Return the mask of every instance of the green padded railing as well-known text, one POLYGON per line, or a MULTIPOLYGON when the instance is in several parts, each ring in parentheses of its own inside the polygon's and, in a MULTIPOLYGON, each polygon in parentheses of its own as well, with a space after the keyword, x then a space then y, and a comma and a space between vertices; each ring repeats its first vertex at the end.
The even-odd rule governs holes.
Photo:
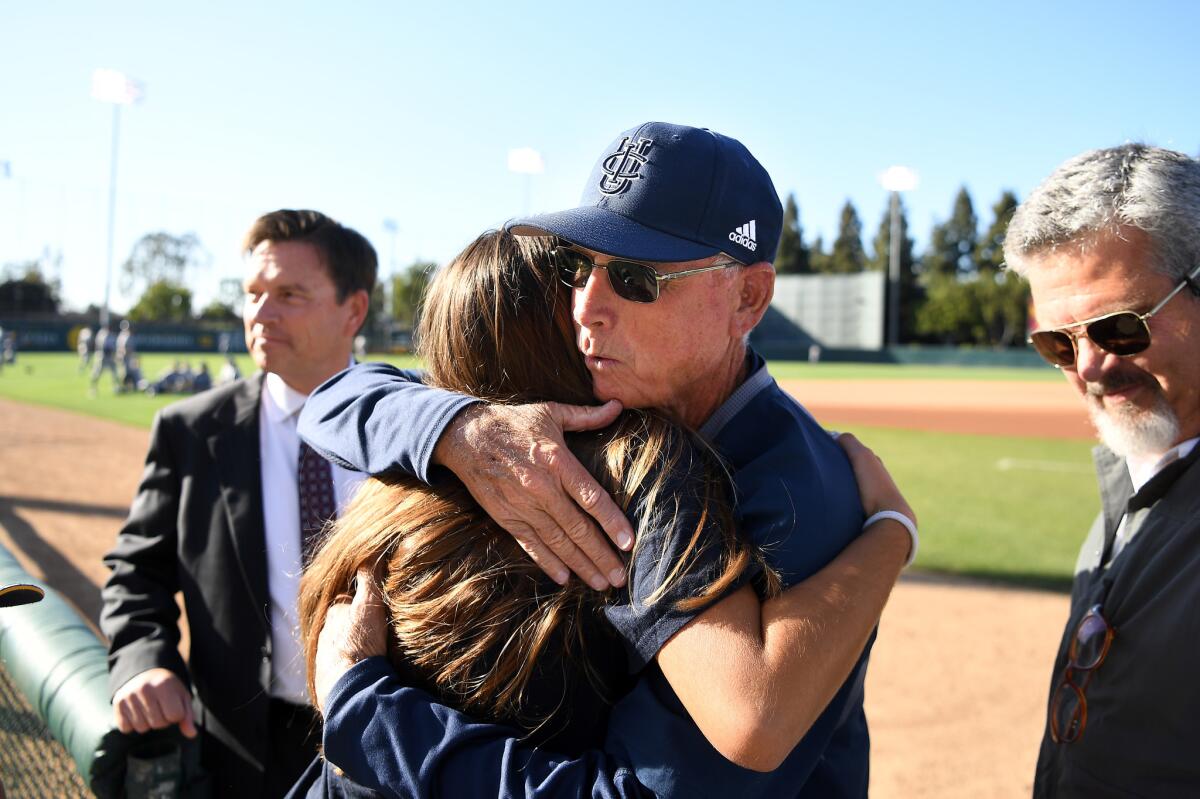
POLYGON ((96 752, 112 750, 111 739, 119 734, 112 728, 112 712, 107 683, 106 647, 74 607, 56 592, 31 576, 4 547, 0 545, 0 584, 29 583, 38 585, 45 590, 45 598, 38 603, 0 610, 0 655, 12 681, 25 696, 55 737, 67 749, 85 782, 91 783, 94 770, 105 756, 96 752))

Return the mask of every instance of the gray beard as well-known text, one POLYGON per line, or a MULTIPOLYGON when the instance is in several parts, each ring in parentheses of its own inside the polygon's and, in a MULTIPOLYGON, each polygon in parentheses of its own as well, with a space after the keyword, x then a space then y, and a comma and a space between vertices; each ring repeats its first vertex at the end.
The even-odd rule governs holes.
POLYGON ((1180 434, 1180 424, 1177 416, 1157 386, 1154 386, 1156 401, 1151 408, 1143 408, 1127 404, 1112 412, 1104 408, 1101 397, 1089 393, 1088 402, 1089 413, 1102 442, 1118 456, 1127 458, 1163 454, 1175 444, 1180 434))

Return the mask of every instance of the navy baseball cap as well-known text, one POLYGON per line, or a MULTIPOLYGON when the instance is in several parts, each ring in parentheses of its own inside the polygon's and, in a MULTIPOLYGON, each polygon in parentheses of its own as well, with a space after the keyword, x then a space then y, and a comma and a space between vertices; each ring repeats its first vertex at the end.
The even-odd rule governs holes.
POLYGON ((745 264, 774 260, 781 232, 782 206, 768 173, 739 141, 709 130, 659 122, 648 122, 623 133, 608 147, 595 165, 578 208, 508 221, 505 228, 515 235, 553 235, 595 251, 629 259, 672 262, 693 261, 724 253, 745 264))

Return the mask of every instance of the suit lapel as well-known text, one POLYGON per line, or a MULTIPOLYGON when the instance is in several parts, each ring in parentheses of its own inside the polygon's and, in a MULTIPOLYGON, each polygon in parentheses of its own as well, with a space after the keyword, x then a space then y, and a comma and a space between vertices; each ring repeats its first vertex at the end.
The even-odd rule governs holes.
POLYGON ((218 428, 208 437, 209 448, 217 467, 217 473, 228 521, 228 530, 233 542, 242 576, 259 612, 255 614, 269 631, 269 605, 264 518, 262 496, 259 409, 263 380, 261 373, 246 380, 220 411, 218 428))

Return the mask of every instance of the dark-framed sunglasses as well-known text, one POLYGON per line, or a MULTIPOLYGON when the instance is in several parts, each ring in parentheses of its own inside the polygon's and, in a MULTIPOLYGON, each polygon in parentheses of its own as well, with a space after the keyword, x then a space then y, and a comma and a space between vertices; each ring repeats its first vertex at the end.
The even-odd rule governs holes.
POLYGON ((1070 743, 1079 739, 1083 734, 1087 721, 1086 689, 1094 673, 1104 662, 1116 633, 1115 628, 1103 617, 1101 605, 1097 604, 1090 608, 1077 625, 1068 649, 1068 657, 1063 676, 1052 698, 1050 713, 1051 738, 1056 743, 1070 743), (1081 684, 1075 681, 1080 673, 1084 676, 1081 684))
POLYGON ((562 282, 571 288, 584 288, 593 270, 599 268, 606 271, 614 293, 624 299, 640 303, 651 303, 658 299, 660 292, 660 284, 690 276, 741 265, 732 259, 703 267, 668 273, 659 273, 651 264, 625 259, 615 258, 604 264, 597 264, 590 255, 568 244, 559 243, 551 251, 551 258, 562 282))
POLYGON ((1151 345, 1151 332, 1147 321, 1162 309, 1177 294, 1186 286, 1194 285, 1192 281, 1200 274, 1200 264, 1173 288, 1171 292, 1149 311, 1143 314, 1130 310, 1118 311, 1058 328, 1034 331, 1027 340, 1047 362, 1058 368, 1073 367, 1077 359, 1077 337, 1082 334, 1103 351, 1123 357, 1131 356, 1146 350, 1151 345), (1077 328, 1082 328, 1081 334, 1069 332, 1077 328))

